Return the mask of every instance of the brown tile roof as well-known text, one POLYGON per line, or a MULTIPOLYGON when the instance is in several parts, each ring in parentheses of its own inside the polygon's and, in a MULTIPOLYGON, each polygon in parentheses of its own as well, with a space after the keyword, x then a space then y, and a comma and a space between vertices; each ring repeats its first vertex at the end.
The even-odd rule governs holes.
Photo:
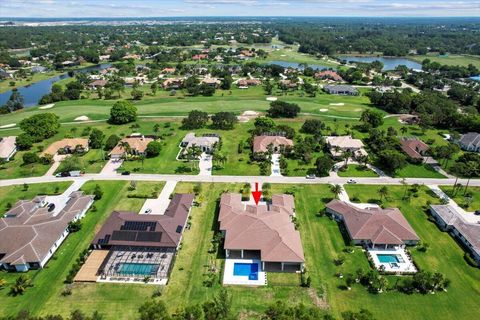
POLYGON ((97 244, 105 246, 131 246, 166 247, 177 248, 180 242, 183 230, 186 224, 188 215, 193 202, 194 194, 175 194, 166 210, 164 215, 157 215, 139 214, 131 212, 121 212, 117 211, 113 212, 96 235, 92 243, 93 245, 97 244))
POLYGON ((122 145, 122 141, 124 144, 126 141, 132 150, 140 153, 144 153, 145 152, 147 147, 150 142, 155 141, 153 140, 155 139, 146 137, 140 136, 138 136, 133 137, 127 137, 122 139, 115 147, 111 152, 110 155, 123 155, 126 151, 122 145))
POLYGON ((0 257, 3 253, 4 255, 0 262, 1 263, 22 264, 28 262, 42 262, 48 255, 50 250, 54 244, 60 237, 74 217, 89 207, 93 201, 93 196, 84 196, 82 192, 73 192, 69 197, 65 207, 56 215, 48 211, 48 207, 40 207, 39 201, 45 198, 38 197, 29 202, 24 200, 17 202, 13 208, 7 212, 5 217, 0 220, 0 257))
POLYGON ((60 140, 53 143, 47 148, 43 151, 42 155, 49 154, 53 156, 54 155, 61 149, 66 148, 74 149, 75 147, 80 145, 83 149, 88 149, 88 139, 80 138, 67 138, 60 140))
POLYGON ((257 136, 254 138, 253 147, 253 151, 256 152, 266 152, 268 151, 268 147, 271 143, 276 149, 280 146, 293 146, 293 141, 282 136, 257 136))
POLYGON ((326 79, 324 78, 331 79, 337 81, 343 81, 343 78, 340 76, 334 71, 330 70, 326 70, 326 71, 319 72, 315 74, 315 78, 317 78, 326 79))
POLYGON ((343 216, 343 220, 350 235, 353 240, 369 240, 374 244, 402 244, 406 241, 413 240, 419 240, 419 238, 401 212, 398 208, 391 208, 383 209, 379 208, 361 209, 343 201, 333 200, 325 206, 329 209, 343 216))
POLYGON ((405 138, 405 137, 400 139, 400 142, 402 150, 409 156, 414 159, 422 159, 425 152, 429 150, 429 146, 422 141, 416 138, 405 138))
POLYGON ((220 230, 225 231, 225 239, 224 248, 231 250, 259 250, 261 253, 261 260, 268 262, 295 262, 300 263, 304 262, 304 254, 300 237, 300 233, 296 230, 292 221, 292 217, 294 208, 293 205, 294 201, 292 195, 276 195, 272 197, 272 206, 263 205, 255 206, 242 204, 241 199, 241 194, 224 193, 221 198, 219 218, 220 226, 220 230))

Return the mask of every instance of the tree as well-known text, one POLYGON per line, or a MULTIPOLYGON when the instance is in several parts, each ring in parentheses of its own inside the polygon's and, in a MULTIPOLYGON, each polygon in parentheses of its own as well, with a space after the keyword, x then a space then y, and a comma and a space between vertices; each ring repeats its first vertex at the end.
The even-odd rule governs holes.
POLYGON ((139 311, 140 317, 139 315, 139 320, 171 320, 171 318, 166 307, 164 301, 157 301, 151 300, 145 302, 140 306, 139 311))
POLYGON ((89 147, 93 149, 99 149, 102 147, 102 143, 104 138, 104 134, 101 130, 94 128, 91 132, 89 138, 89 147))
POLYGON ((127 101, 117 101, 113 106, 110 111, 110 117, 109 122, 113 124, 124 124, 136 121, 137 115, 137 108, 127 101))
POLYGON ((276 125, 273 119, 272 119, 268 117, 257 117, 254 121, 254 125, 257 130, 261 132, 260 133, 268 132, 273 129, 276 125))
POLYGON ((336 200, 337 198, 338 200, 339 195, 343 192, 343 189, 341 185, 337 184, 333 185, 331 185, 330 190, 334 195, 336 200))
POLYGON ((230 75, 226 75, 223 79, 221 83, 221 89, 226 90, 230 90, 232 85, 233 81, 232 77, 230 75))
POLYGON ((19 295, 23 295, 27 288, 32 286, 30 279, 27 275, 23 274, 16 279, 15 283, 11 286, 10 291, 10 295, 16 296, 19 295))
POLYGON ((133 89, 131 92, 132 99, 135 100, 141 100, 144 94, 143 91, 142 91, 138 89, 133 89))
POLYGON ((114 134, 111 134, 107 139, 104 148, 105 151, 109 151, 113 149, 118 143, 121 139, 121 138, 114 134))
POLYGON ((69 232, 74 233, 80 231, 82 227, 82 223, 81 220, 77 219, 77 220, 69 222, 68 224, 68 228, 69 232))
POLYGON ((384 120, 383 119, 383 114, 379 111, 371 109, 366 109, 362 114, 360 118, 360 121, 364 123, 364 126, 374 128, 376 128, 383 124, 384 120))
POLYGON ((161 150, 162 144, 158 141, 152 141, 148 143, 146 150, 147 157, 155 157, 159 155, 161 150))
POLYGON ((317 157, 316 164, 316 173, 320 176, 328 176, 328 175, 334 164, 334 162, 330 156, 329 155, 325 155, 318 158, 317 157))
POLYGON ((157 82, 155 82, 153 83, 152 84, 150 88, 153 96, 154 95, 155 96, 158 89, 158 85, 157 82))
POLYGON ((103 192, 99 184, 96 184, 94 190, 93 195, 94 193, 94 200, 100 200, 103 196, 103 192))
POLYGON ((19 127, 35 141, 33 142, 38 142, 51 137, 57 133, 60 127, 59 118, 56 114, 50 113, 40 113, 24 119, 19 123, 19 127))
POLYGON ((304 133, 317 135, 321 135, 321 131, 325 128, 325 124, 321 121, 316 119, 307 119, 302 126, 300 130, 300 132, 304 133))
POLYGON ((40 160, 39 156, 36 153, 32 152, 25 152, 22 157, 24 165, 25 164, 31 164, 39 162, 40 160))
POLYGON ((231 130, 235 127, 234 126, 238 121, 238 120, 234 113, 230 112, 218 112, 213 115, 211 119, 212 120, 212 124, 214 128, 224 130, 231 130))
POLYGON ((33 145, 33 140, 31 136, 25 133, 23 133, 16 137, 16 145, 19 150, 30 150, 33 145))
POLYGON ((386 186, 382 186, 378 191, 379 196, 380 194, 381 200, 382 200, 387 198, 389 194, 389 191, 387 187, 386 186))
POLYGON ((373 314, 369 311, 361 308, 359 312, 355 312, 349 311, 342 312, 342 319, 345 320, 375 320, 373 314))
POLYGON ((191 110, 193 111, 190 111, 187 117, 182 120, 182 128, 190 130, 203 128, 207 123, 209 119, 208 113, 196 110, 191 110))
POLYGON ((4 107, 10 112, 16 111, 24 108, 24 101, 23 97, 20 93, 15 87, 12 91, 12 93, 9 98, 4 107))
POLYGON ((406 164, 406 156, 398 151, 397 150, 387 149, 388 150, 381 151, 378 155, 378 161, 382 166, 384 169, 392 173, 394 173, 399 169, 403 168, 406 164))
POLYGON ((300 107, 296 104, 292 103, 288 103, 283 101, 274 101, 270 103, 270 108, 267 112, 267 116, 268 116, 272 118, 295 118, 300 111, 301 111, 300 107))

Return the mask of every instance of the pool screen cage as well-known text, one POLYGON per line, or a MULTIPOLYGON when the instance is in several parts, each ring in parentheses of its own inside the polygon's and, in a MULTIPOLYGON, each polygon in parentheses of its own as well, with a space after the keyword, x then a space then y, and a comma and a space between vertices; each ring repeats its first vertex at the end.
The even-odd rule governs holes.
POLYGON ((109 253, 99 269, 99 275, 103 277, 143 277, 148 276, 152 278, 161 279, 168 278, 171 263, 175 254, 175 248, 123 247, 114 247, 110 249, 109 253), (152 270, 152 274, 145 274, 141 271, 145 268, 138 267, 139 274, 128 274, 121 270, 121 264, 135 264, 156 265, 152 270))

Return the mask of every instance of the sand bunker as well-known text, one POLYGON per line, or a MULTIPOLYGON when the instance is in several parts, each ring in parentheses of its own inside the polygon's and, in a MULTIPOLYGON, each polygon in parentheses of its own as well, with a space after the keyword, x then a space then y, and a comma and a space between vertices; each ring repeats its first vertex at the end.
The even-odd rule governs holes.
POLYGON ((267 97, 266 100, 269 101, 276 101, 279 99, 276 97, 267 97))
POLYGON ((76 121, 86 121, 90 120, 90 118, 86 116, 80 116, 74 119, 76 121))
POLYGON ((16 125, 14 122, 13 124, 9 124, 1 126, 0 125, 0 129, 9 128, 15 127, 16 125))
POLYGON ((53 108, 55 104, 51 103, 53 104, 48 104, 44 106, 39 107, 39 109, 43 109, 41 110, 45 109, 48 109, 53 108))
POLYGON ((327 112, 330 110, 326 109, 319 109, 320 112, 327 112))
POLYGON ((346 104, 342 103, 331 103, 328 105, 335 106, 343 106, 346 104))
POLYGON ((254 111, 249 111, 251 110, 241 113, 243 114, 237 117, 240 123, 241 122, 247 122, 258 117, 260 114, 261 113, 254 111))

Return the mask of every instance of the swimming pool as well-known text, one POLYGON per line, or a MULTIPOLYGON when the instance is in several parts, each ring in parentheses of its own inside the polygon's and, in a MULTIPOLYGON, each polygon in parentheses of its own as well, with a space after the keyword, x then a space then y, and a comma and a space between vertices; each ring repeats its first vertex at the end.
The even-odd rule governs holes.
POLYGON ((122 275, 145 275, 143 276, 151 275, 155 275, 159 267, 160 266, 156 264, 152 264, 130 263, 121 263, 120 262, 119 267, 117 272, 122 275))
POLYGON ((248 276, 249 281, 250 280, 258 280, 258 264, 256 263, 234 263, 233 274, 236 276, 248 276))
POLYGON ((380 263, 399 263, 400 261, 397 255, 393 254, 377 254, 378 259, 380 263))

